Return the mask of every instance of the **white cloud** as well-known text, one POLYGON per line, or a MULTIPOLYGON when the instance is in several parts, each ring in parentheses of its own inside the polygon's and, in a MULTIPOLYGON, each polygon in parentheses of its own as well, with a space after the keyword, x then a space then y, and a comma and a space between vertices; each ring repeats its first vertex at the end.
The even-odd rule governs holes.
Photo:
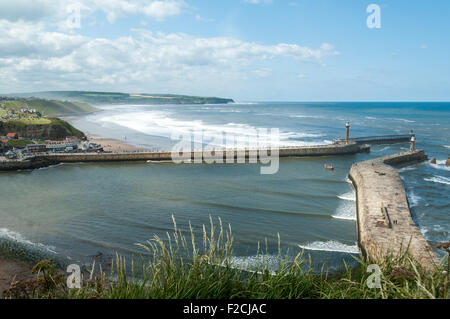
POLYGON ((272 73, 272 69, 268 68, 263 68, 259 69, 253 70, 253 73, 257 75, 257 76, 261 78, 265 78, 269 77, 272 73))
POLYGON ((244 41, 228 37, 199 37, 182 33, 167 33, 153 32, 143 29, 132 29, 132 36, 110 39, 89 37, 71 33, 48 31, 43 22, 20 21, 14 22, 2 19, 0 23, 0 61, 0 92, 48 89, 101 89, 158 91, 162 89, 179 92, 197 87, 223 87, 227 82, 231 85, 246 79, 248 73, 252 73, 262 78, 271 76, 270 68, 255 69, 254 64, 282 57, 286 57, 304 62, 322 64, 326 57, 337 54, 332 45, 325 43, 318 48, 311 48, 294 44, 281 43, 269 45, 244 41))
POLYGON ((11 21, 23 20, 36 21, 48 16, 56 14, 57 10, 54 7, 59 7, 60 3, 58 0, 54 1, 44 0, 36 0, 32 1, 28 0, 0 0, 0 19, 7 19, 11 21), (56 6, 52 6, 52 3, 56 4, 56 6))
POLYGON ((244 0, 244 2, 254 4, 259 4, 261 3, 268 4, 272 3, 272 0, 244 0))
POLYGON ((64 21, 68 18, 70 7, 78 6, 81 10, 82 18, 86 18, 95 12, 100 11, 105 13, 109 22, 114 23, 117 18, 133 15, 142 14, 150 18, 161 21, 168 17, 180 15, 182 8, 186 6, 184 0, 71 0, 67 1, 63 0, 0 0, 0 19, 6 19, 12 21, 24 20, 29 21, 36 21, 44 19, 48 19, 61 26, 64 21))
POLYGON ((213 22, 214 20, 209 18, 205 18, 198 14, 196 14, 195 17, 196 20, 202 22, 213 22))

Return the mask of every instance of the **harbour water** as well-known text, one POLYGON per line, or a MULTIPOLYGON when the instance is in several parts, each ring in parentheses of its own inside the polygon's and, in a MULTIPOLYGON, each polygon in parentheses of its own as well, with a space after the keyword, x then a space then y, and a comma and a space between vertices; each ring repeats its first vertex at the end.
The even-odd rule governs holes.
MULTIPOLYGON (((220 217, 224 225, 231 225, 235 242, 236 264, 247 266, 257 261, 255 256, 258 244, 267 241, 269 254, 277 256, 279 234, 283 251, 292 256, 304 250, 317 263, 327 262, 330 267, 339 267, 357 253, 355 194, 347 177, 350 167, 354 162, 407 150, 409 144, 373 145, 370 153, 334 157, 281 159, 278 174, 261 176, 259 164, 217 164, 211 165, 159 163, 66 164, 32 171, 0 173, 0 249, 22 256, 34 258, 51 257, 63 263, 76 262, 88 264, 97 256, 117 253, 128 256, 145 252, 134 243, 142 243, 156 234, 162 237, 173 229, 171 215, 175 217, 179 229, 188 232, 190 222, 196 235, 200 240, 202 224, 208 225, 210 216, 216 221, 220 217), (334 171, 324 170, 323 165, 330 163, 336 167, 334 171)), ((170 138, 174 132, 182 133, 202 129, 206 136, 216 137, 223 132, 241 137, 256 128, 280 128, 281 145, 307 145, 326 144, 344 136, 346 121, 351 123, 351 137, 416 132, 417 148, 424 149, 429 157, 437 157, 437 164, 423 163, 400 170, 415 221, 430 244, 449 240, 450 223, 449 168, 444 165, 450 150, 450 103, 264 103, 260 102, 219 105, 172 105, 154 106, 132 105, 104 105, 99 112, 69 119, 71 123, 88 134, 124 140, 128 143, 154 150, 170 150, 174 143, 170 138)))

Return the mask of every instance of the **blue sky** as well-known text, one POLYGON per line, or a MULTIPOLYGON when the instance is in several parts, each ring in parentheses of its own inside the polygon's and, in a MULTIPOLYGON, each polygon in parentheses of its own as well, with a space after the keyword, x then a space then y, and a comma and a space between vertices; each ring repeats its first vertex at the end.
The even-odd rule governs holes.
POLYGON ((286 0, 166 0, 124 0, 64 1, 60 0, 14 1, 0 0, 0 27, 5 31, 0 36, 0 93, 46 90, 96 90, 224 96, 242 100, 312 101, 450 101, 450 2, 443 0, 388 1, 286 0), (366 24, 367 15, 366 9, 369 4, 378 4, 381 9, 381 29, 369 29, 366 24), (68 5, 79 5, 81 16, 81 28, 67 28, 68 5))

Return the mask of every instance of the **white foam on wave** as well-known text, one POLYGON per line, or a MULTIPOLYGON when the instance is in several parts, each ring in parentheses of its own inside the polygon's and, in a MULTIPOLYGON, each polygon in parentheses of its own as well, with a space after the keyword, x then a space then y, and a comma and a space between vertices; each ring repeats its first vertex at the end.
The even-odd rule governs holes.
POLYGON ((170 138, 174 135, 177 136, 189 135, 193 132, 203 132, 204 138, 209 140, 203 143, 224 147, 223 134, 227 136, 232 136, 236 141, 236 147, 277 146, 302 146, 326 144, 328 142, 319 138, 324 136, 321 134, 302 132, 280 131, 280 140, 278 143, 272 140, 269 129, 266 133, 248 124, 236 123, 216 124, 209 124, 205 123, 201 120, 180 120, 173 117, 171 112, 158 110, 149 110, 142 112, 136 112, 121 114, 116 114, 102 117, 99 121, 102 123, 112 123, 138 131, 145 134, 170 138), (311 141, 301 141, 306 138, 314 138, 317 140, 311 141), (265 141, 266 145, 261 145, 261 141, 265 141))
POLYGON ((52 253, 57 254, 56 249, 54 246, 48 246, 41 243, 35 243, 23 237, 20 233, 12 231, 6 228, 0 228, 0 238, 3 238, 8 239, 15 242, 29 246, 36 247, 40 249, 43 249, 47 251, 52 253))
POLYGON ((359 250, 357 244, 351 245, 344 244, 336 241, 331 240, 325 242, 321 241, 317 241, 310 243, 302 245, 297 245, 301 248, 307 250, 323 251, 336 252, 342 252, 347 253, 358 254, 359 250))
POLYGON ((441 184, 450 185, 450 178, 448 178, 443 176, 437 175, 432 176, 434 177, 428 178, 424 178, 425 181, 427 181, 441 184))
POLYGON ((353 191, 350 191, 346 193, 339 195, 337 197, 343 200, 356 201, 356 192, 352 190, 353 191))
POLYGON ((409 167, 405 167, 398 169, 398 171, 399 173, 407 171, 416 170, 417 168, 418 167, 410 166, 409 167))
POLYGON ((383 149, 377 150, 380 152, 386 151, 386 150, 390 149, 390 146, 386 146, 386 147, 381 148, 383 149))
POLYGON ((418 206, 419 203, 422 198, 419 196, 413 191, 408 191, 407 194, 408 200, 411 207, 418 206))
POLYGON ((231 266, 238 269, 250 271, 257 271, 259 272, 263 270, 268 270, 272 272, 277 269, 280 263, 280 259, 276 256, 272 255, 255 255, 253 256, 235 256, 231 257, 228 261, 231 266))
POLYGON ((64 165, 62 164, 64 163, 60 163, 58 164, 50 165, 46 167, 43 167, 37 169, 39 170, 46 170, 50 169, 60 166, 64 165))
POLYGON ((419 229, 428 241, 434 237, 432 234, 429 233, 442 233, 439 235, 442 235, 446 237, 448 237, 449 232, 449 228, 441 225, 439 224, 435 224, 437 225, 429 226, 419 226, 419 229))
POLYGON ((336 219, 340 219, 356 221, 356 205, 355 200, 356 202, 356 197, 355 195, 355 199, 351 199, 351 198, 340 201, 335 213, 331 216, 336 219))
POLYGON ((433 164, 429 163, 429 165, 433 168, 443 170, 450 171, 450 167, 446 166, 445 163, 446 165, 446 160, 438 160, 437 159, 436 164, 433 164))
POLYGON ((323 118, 322 116, 306 115, 291 115, 288 117, 293 118, 308 118, 319 119, 323 118))
POLYGON ((407 123, 414 123, 417 121, 411 120, 400 118, 387 118, 391 120, 399 121, 407 123))
POLYGON ((424 237, 427 239, 430 239, 425 235, 430 231, 428 230, 430 229, 425 226, 419 226, 419 229, 424 237))
POLYGON ((228 103, 226 104, 233 105, 257 105, 260 103, 256 102, 230 102, 232 103, 228 103))

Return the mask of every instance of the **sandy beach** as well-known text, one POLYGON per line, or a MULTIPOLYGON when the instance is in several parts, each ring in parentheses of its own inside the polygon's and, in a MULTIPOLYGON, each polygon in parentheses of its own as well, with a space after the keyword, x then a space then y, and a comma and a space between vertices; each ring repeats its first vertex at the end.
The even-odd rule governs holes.
POLYGON ((0 299, 3 298, 4 291, 8 289, 13 281, 17 281, 29 279, 32 277, 31 272, 32 266, 26 262, 14 260, 0 255, 0 299))
POLYGON ((87 137, 91 143, 95 143, 101 145, 106 152, 136 152, 149 151, 148 149, 136 147, 132 145, 126 143, 126 142, 114 139, 106 138, 101 138, 97 136, 93 135, 88 135, 87 137))

